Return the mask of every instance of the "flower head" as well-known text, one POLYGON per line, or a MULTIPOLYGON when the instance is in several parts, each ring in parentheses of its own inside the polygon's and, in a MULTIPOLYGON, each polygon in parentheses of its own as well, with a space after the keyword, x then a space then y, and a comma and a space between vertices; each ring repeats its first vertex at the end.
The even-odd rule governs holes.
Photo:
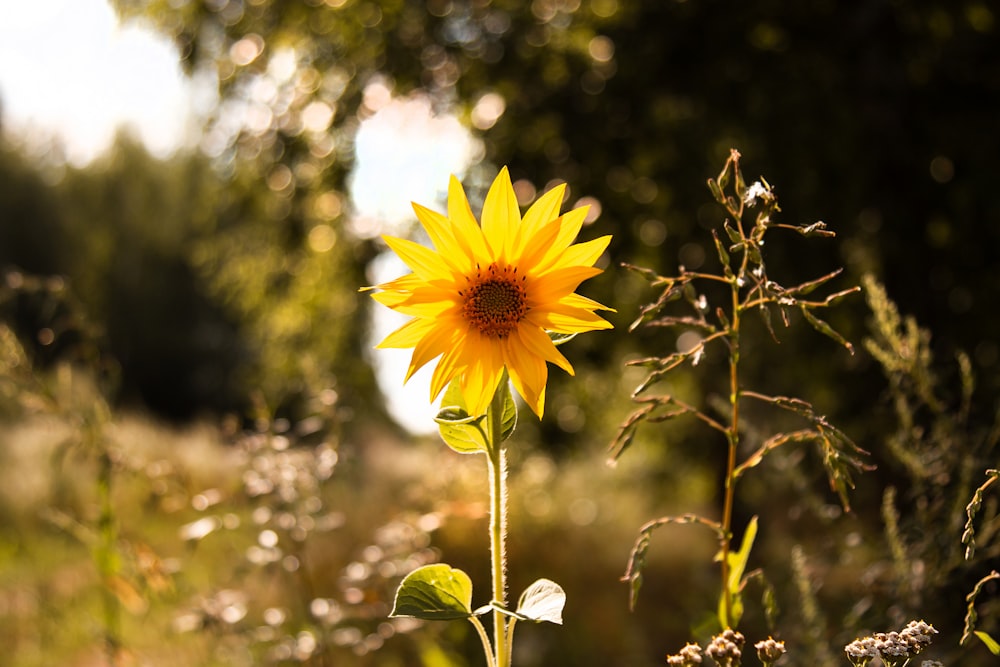
POLYGON ((470 415, 484 414, 505 370, 519 393, 539 418, 543 413, 548 361, 573 374, 573 368, 555 346, 548 333, 571 334, 612 327, 594 311, 613 310, 574 292, 581 282, 601 272, 593 266, 608 245, 611 236, 573 245, 585 218, 587 206, 559 215, 565 185, 554 188, 534 202, 522 218, 506 167, 493 182, 484 202, 481 225, 476 221, 460 183, 454 176, 449 184, 447 217, 414 203, 416 215, 433 243, 434 249, 401 238, 383 237, 413 273, 377 286, 373 297, 384 305, 413 318, 382 341, 379 348, 414 348, 406 379, 433 359, 439 358, 431 379, 431 401, 453 380, 457 378, 470 415))
POLYGON ((721 633, 713 637, 706 649, 706 653, 721 667, 737 667, 741 664, 742 654, 745 638, 740 632, 728 628, 721 633))
POLYGON ((754 647, 757 651, 758 657, 762 664, 766 666, 771 665, 787 652, 783 641, 779 641, 769 637, 768 639, 757 642, 754 647))
POLYGON ((702 650, 698 644, 687 643, 677 654, 667 656, 667 664, 672 667, 696 667, 702 663, 702 650))

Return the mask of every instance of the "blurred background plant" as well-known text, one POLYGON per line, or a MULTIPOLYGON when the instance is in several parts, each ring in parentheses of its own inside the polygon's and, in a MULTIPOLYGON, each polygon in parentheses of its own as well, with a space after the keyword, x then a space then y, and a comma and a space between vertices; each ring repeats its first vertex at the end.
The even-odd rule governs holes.
MULTIPOLYGON (((853 354, 853 346, 816 314, 860 289, 852 286, 820 297, 813 294, 818 289, 825 291, 841 271, 837 269, 797 285, 781 285, 766 268, 764 246, 771 231, 794 231, 804 237, 834 237, 823 222, 795 225, 777 219, 780 209, 774 189, 764 178, 746 186, 738 151, 732 150, 717 178, 708 180, 709 191, 727 214, 721 228, 710 230, 717 261, 699 272, 681 266, 677 275, 663 277, 645 268, 627 265, 648 279, 652 287, 662 290, 652 302, 643 306, 629 329, 648 328, 677 334, 675 344, 653 356, 631 361, 629 365, 646 369, 642 381, 630 396, 639 406, 623 422, 611 446, 610 464, 615 464, 642 428, 686 417, 713 431, 718 450, 705 458, 719 462, 717 495, 721 495, 720 507, 710 515, 691 513, 664 516, 644 523, 631 553, 623 579, 630 587, 630 606, 634 608, 642 582, 644 565, 654 531, 674 523, 708 528, 716 537, 719 549, 713 559, 720 564, 719 597, 712 611, 696 622, 693 632, 700 641, 721 631, 737 630, 744 612, 743 592, 752 578, 764 578, 764 609, 770 624, 774 615, 773 590, 765 572, 747 569, 759 526, 756 513, 742 527, 734 524, 734 511, 743 498, 738 491, 744 474, 775 452, 815 445, 830 485, 845 510, 850 508, 848 497, 856 474, 871 467, 864 462, 867 454, 804 398, 763 393, 769 389, 748 387, 741 370, 750 342, 743 321, 759 315, 766 334, 777 343, 797 316, 853 354), (722 356, 723 360, 701 366, 718 373, 719 382, 706 381, 707 399, 704 405, 692 403, 684 393, 675 393, 672 373, 679 368, 700 366, 705 358, 722 356), (753 420, 764 409, 786 412, 794 418, 789 430, 760 432, 753 420)), ((743 506, 744 513, 755 511, 743 506)))
MULTIPOLYGON (((120 615, 120 643, 145 664, 224 664, 232 656, 262 658, 307 630, 318 647, 309 659, 364 664, 477 664, 474 636, 448 637, 455 655, 435 655, 432 626, 384 638, 373 613, 413 555, 434 548, 476 578, 484 506, 462 462, 391 423, 367 350, 373 339, 369 305, 355 293, 382 261, 381 231, 405 235, 415 226, 388 208, 390 199, 432 201, 414 178, 446 153, 473 196, 492 180, 498 164, 508 164, 523 205, 558 181, 569 184, 571 206, 586 192, 594 215, 580 240, 612 233, 615 239, 587 295, 618 308, 615 334, 575 342, 569 354, 579 379, 551 378, 547 420, 521 426, 512 518, 524 533, 508 545, 520 587, 555 572, 568 595, 566 632, 525 644, 516 664, 661 664, 669 647, 683 646, 703 602, 677 593, 712 587, 701 566, 715 552, 712 539, 677 542, 654 536, 641 599, 631 616, 619 576, 637 527, 649 516, 715 508, 714 471, 695 430, 679 422, 639 435, 629 456, 613 471, 603 468, 604 448, 631 407, 627 396, 641 378, 622 364, 663 350, 662 332, 624 333, 646 295, 642 277, 615 270, 624 261, 667 275, 712 261, 699 239, 722 220, 703 183, 735 145, 748 157, 744 166, 777 182, 785 219, 824 218, 839 236, 828 244, 769 238, 769 266, 793 284, 812 278, 815 266, 845 266, 845 285, 871 274, 922 330, 922 356, 891 347, 862 299, 847 300, 830 313, 830 324, 850 341, 872 337, 891 365, 860 346, 855 357, 817 352, 815 331, 793 327, 781 341, 781 365, 746 349, 746 383, 805 397, 869 453, 877 471, 858 477, 849 517, 823 492, 821 465, 777 455, 744 480, 746 507, 767 507, 772 520, 753 547, 759 563, 792 563, 793 577, 774 582, 782 639, 818 664, 843 663, 838 647, 865 633, 924 617, 940 631, 933 648, 947 664, 960 638, 969 595, 995 555, 996 494, 983 494, 972 561, 961 561, 965 505, 987 469, 995 469, 1000 322, 991 311, 998 295, 995 111, 1000 95, 997 10, 985 2, 742 3, 596 0, 455 0, 371 2, 364 0, 118 0, 119 14, 171 38, 186 70, 212 93, 197 109, 197 146, 167 156, 121 134, 111 151, 89 163, 66 162, 56 143, 14 124, 9 90, 0 85, 0 261, 11 291, 2 315, 26 362, 5 371, 0 560, 0 622, 11 665, 85 664, 104 654, 103 587, 94 552, 51 522, 52 510, 98 526, 99 449, 114 451, 112 494, 120 570, 146 604, 120 615), (249 497, 242 476, 255 459, 315 464, 323 441, 337 457, 316 515, 292 511, 272 493, 249 497), (175 618, 188 618, 223 589, 242 594, 247 613, 234 625, 176 634, 175 618), (101 350, 100 363, 79 354, 52 287, 72 294, 101 350), (91 423, 100 404, 108 407, 99 445, 75 450, 55 469, 50 458, 71 424, 91 423), (408 144, 396 135, 375 162, 369 129, 380 124, 421 134, 420 159, 398 162, 408 144), (342 511, 342 527, 311 531, 301 544, 275 521, 284 511, 314 520, 342 511), (42 405, 15 375, 29 368, 36 388, 71 377, 79 398, 42 405), (278 538, 281 560, 255 565, 246 557, 268 529, 278 538), (213 516, 223 525, 199 540, 183 540, 179 528, 213 516), (345 613, 338 629, 304 609, 318 598, 345 613), (144 588, 140 559, 171 584, 155 595, 144 588), (333 633, 353 629, 351 636, 383 647, 360 656, 333 633), (372 169, 389 194, 361 190, 372 169), (191 501, 213 488, 220 500, 201 509, 191 501), (308 564, 290 573, 281 562, 291 554, 308 564), (282 623, 267 625, 264 611, 283 609, 282 623), (271 519, 255 525, 252 512, 270 506, 271 519), (316 433, 300 426, 318 415, 324 425, 316 433), (956 351, 967 350, 968 384, 956 351), (381 567, 374 545, 398 568, 381 567), (29 299, 26 284, 48 286, 29 299), (285 451, 265 444, 288 437, 285 451)), ((990 579, 978 595, 979 626, 994 637, 996 586, 990 579)), ((698 400, 712 392, 691 369, 679 369, 672 382, 698 400)), ((950 664, 993 664, 989 650, 972 640, 950 664)), ((747 608, 747 635, 765 624, 747 608)), ((79 116, 91 110, 73 97, 64 102, 79 116)), ((77 46, 82 34, 52 37, 77 46)))

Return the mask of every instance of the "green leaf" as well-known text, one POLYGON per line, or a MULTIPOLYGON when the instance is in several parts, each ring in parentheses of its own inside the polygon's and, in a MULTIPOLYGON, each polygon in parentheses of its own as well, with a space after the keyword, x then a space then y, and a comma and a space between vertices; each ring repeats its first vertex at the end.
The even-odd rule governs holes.
POLYGON ((982 631, 975 631, 974 633, 994 655, 1000 656, 1000 644, 988 634, 982 631))
POLYGON ((720 240, 717 234, 713 231, 713 238, 719 260, 722 265, 727 278, 731 278, 733 274, 730 267, 731 260, 729 255, 720 240))
POLYGON ((728 186, 730 177, 730 165, 731 163, 727 161, 718 177, 718 186, 720 190, 724 190, 728 186))
MULTIPOLYGON (((435 418, 439 426, 439 433, 446 444, 455 451, 463 454, 488 453, 490 446, 490 418, 488 414, 477 416, 468 413, 457 378, 447 388, 441 403, 442 407, 435 418)), ((514 431, 517 420, 517 409, 509 383, 505 379, 498 388, 504 395, 501 428, 501 441, 506 441, 514 431)))
POLYGON ((471 608, 472 588, 471 581, 467 574, 446 564, 434 564, 418 568, 405 577, 397 590, 391 617, 407 616, 427 620, 447 620, 468 618, 474 615, 471 608))
POLYGON ((543 578, 532 583, 521 595, 516 612, 519 617, 537 622, 545 621, 562 625, 562 611, 565 605, 566 597, 564 590, 557 583, 543 578))
POLYGON ((734 246, 743 246, 744 240, 739 231, 731 225, 727 219, 723 226, 725 232, 734 246))
POLYGON ((517 408, 511 391, 509 382, 506 381, 506 374, 505 379, 498 390, 504 392, 504 398, 501 427, 501 443, 510 438, 515 429, 517 421, 517 408))
POLYGON ((742 172, 736 164, 733 169, 735 177, 735 191, 740 201, 745 199, 747 189, 745 183, 742 172))
POLYGON ((718 182, 713 179, 708 179, 707 184, 713 196, 717 202, 724 205, 725 203, 725 197, 723 190, 720 186, 718 182))
POLYGON ((477 416, 470 415, 467 411, 458 380, 454 380, 448 387, 441 402, 442 407, 435 419, 439 426, 439 432, 446 445, 457 452, 465 454, 488 451, 488 436, 485 430, 486 426, 486 420, 485 415, 477 416))
POLYGON ((805 318, 814 329, 842 345, 850 354, 854 355, 854 350, 853 345, 840 334, 833 329, 829 324, 813 315, 808 307, 802 306, 801 311, 805 318))
POLYGON ((757 519, 755 515, 750 521, 744 534, 739 551, 728 553, 729 569, 729 578, 726 583, 729 593, 731 604, 731 617, 727 618, 725 606, 725 595, 721 596, 719 601, 718 616, 722 626, 735 628, 738 624, 743 612, 743 607, 741 591, 743 583, 743 579, 750 553, 757 534, 757 519))

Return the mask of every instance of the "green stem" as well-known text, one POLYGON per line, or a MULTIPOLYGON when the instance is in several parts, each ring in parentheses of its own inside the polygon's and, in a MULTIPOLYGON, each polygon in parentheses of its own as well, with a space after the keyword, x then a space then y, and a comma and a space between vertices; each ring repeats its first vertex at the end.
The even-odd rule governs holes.
MULTIPOLYGON (((491 484, 490 541, 492 572, 493 601, 506 609, 506 551, 505 547, 506 527, 506 468, 505 451, 502 445, 503 411, 506 394, 506 386, 507 378, 505 373, 494 395, 487 416, 490 437, 489 460, 489 471, 491 484)), ((506 615, 498 610, 494 610, 494 642, 496 667, 508 667, 510 663, 507 638, 506 615)))
POLYGON ((517 620, 516 618, 510 618, 507 630, 507 652, 509 656, 512 656, 512 651, 514 630, 517 620))
MULTIPOLYGON (((734 278, 731 284, 732 313, 729 331, 729 393, 731 417, 729 427, 726 434, 728 447, 723 510, 721 525, 722 533, 721 556, 721 570, 724 618, 720 619, 724 628, 732 626, 732 610, 733 606, 732 593, 729 580, 730 576, 729 558, 732 536, 731 527, 737 477, 737 456, 739 440, 739 405, 740 397, 739 378, 741 310, 739 284, 734 278)), ((743 275, 746 268, 746 253, 744 253, 743 264, 738 275, 743 275)), ((740 216, 736 217, 740 234, 744 236, 740 216)))
MULTIPOLYGON (((732 318, 728 329, 729 339, 730 423, 726 433, 728 448, 723 514, 721 524, 721 569, 724 619, 720 619, 725 627, 732 627, 733 600, 729 581, 730 575, 729 558, 732 536, 731 528, 737 478, 737 458, 739 439, 739 403, 740 399, 739 376, 740 346, 740 321, 743 308, 740 302, 740 279, 746 275, 750 253, 744 248, 739 268, 730 280, 732 318)), ((743 225, 744 203, 741 196, 735 208, 730 202, 726 207, 735 224, 739 235, 745 243, 749 243, 743 225)), ((732 167, 734 182, 741 182, 739 167, 739 154, 734 151, 726 165, 732 167)))
POLYGON ((99 472, 97 489, 99 498, 100 513, 98 521, 99 540, 96 553, 97 566, 102 578, 102 589, 105 643, 109 664, 116 664, 118 651, 120 644, 120 608, 118 600, 111 587, 113 577, 117 574, 116 557, 115 553, 117 536, 112 498, 112 486, 114 463, 108 450, 102 450, 99 457, 99 472))
POLYGON ((479 637, 480 637, 487 660, 488 667, 495 667, 495 662, 489 638, 481 621, 475 616, 471 616, 469 619, 475 628, 479 637))

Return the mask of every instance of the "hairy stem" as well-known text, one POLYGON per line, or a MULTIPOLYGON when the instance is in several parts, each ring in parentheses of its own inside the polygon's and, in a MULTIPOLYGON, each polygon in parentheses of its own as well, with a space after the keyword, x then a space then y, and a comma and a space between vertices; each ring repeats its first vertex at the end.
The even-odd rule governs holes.
POLYGON ((487 660, 488 667, 495 667, 495 659, 492 653, 492 649, 490 645, 490 641, 485 629, 480 620, 475 616, 471 616, 469 619, 472 624, 475 628, 479 637, 480 637, 487 660))
MULTIPOLYGON (((490 541, 492 573, 493 601, 506 608, 506 552, 505 543, 507 514, 506 469, 505 450, 502 444, 503 414, 507 379, 505 374, 493 397, 487 419, 489 425, 490 447, 488 452, 491 496, 490 527, 490 541)), ((504 613, 494 609, 494 646, 496 667, 508 667, 510 660, 508 647, 506 617, 504 613)))

